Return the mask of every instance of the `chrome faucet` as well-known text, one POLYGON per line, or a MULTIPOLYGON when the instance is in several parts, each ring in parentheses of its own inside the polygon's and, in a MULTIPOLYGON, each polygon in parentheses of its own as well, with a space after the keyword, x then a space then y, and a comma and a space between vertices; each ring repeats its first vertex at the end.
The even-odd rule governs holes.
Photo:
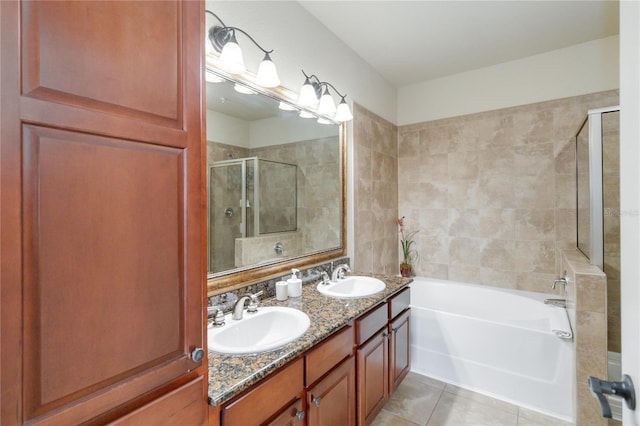
POLYGON ((544 304, 547 304, 564 308, 568 307, 567 306, 567 300, 565 299, 561 299, 549 298, 551 299, 546 299, 544 300, 544 304))
POLYGON ((350 273, 351 271, 348 265, 346 264, 343 264, 339 265, 333 270, 332 275, 331 281, 336 283, 338 279, 343 279, 345 273, 350 273))
POLYGON ((249 300, 250 302, 246 312, 253 313, 257 312, 259 301, 260 303, 258 296, 263 295, 263 290, 255 294, 248 294, 239 298, 233 307, 232 319, 237 320, 241 320, 243 316, 243 312, 245 301, 249 300))

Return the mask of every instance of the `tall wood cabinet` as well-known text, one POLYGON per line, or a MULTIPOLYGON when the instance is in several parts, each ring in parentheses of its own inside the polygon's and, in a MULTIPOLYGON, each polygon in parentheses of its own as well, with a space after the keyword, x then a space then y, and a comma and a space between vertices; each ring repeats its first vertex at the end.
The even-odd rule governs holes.
POLYGON ((1 228, 0 317, 0 421, 1 425, 105 423, 117 420, 121 424, 169 424, 179 418, 182 424, 203 424, 206 410, 206 355, 203 310, 205 291, 203 189, 203 123, 202 74, 204 7, 201 2, 184 1, 132 2, 92 2, 4 1, 0 3, 1 54, 0 87, 0 224, 1 228))

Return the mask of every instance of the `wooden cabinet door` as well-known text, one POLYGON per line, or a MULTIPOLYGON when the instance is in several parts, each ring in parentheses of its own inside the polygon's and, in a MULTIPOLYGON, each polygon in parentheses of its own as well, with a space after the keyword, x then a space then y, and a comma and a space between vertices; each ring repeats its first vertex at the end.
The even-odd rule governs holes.
MULTIPOLYGON (((1 49, 0 203, 2 259, 0 306, 1 342, 0 423, 7 426, 18 424, 73 424, 111 421, 161 397, 165 406, 173 406, 167 399, 171 391, 206 374, 206 347, 203 360, 192 359, 193 350, 204 345, 203 173, 202 67, 203 3, 186 1, 130 2, 78 2, 19 1, 0 3, 1 49)), ((196 396, 205 410, 206 384, 203 379, 179 397, 196 396)))
POLYGON ((401 382, 410 370, 410 310, 408 309, 403 313, 390 323, 390 349, 390 357, 389 376, 390 394, 394 393, 401 382))
POLYGON ((388 400, 389 360, 388 337, 387 326, 375 334, 369 341, 357 349, 357 363, 358 399, 357 404, 358 424, 363 425, 371 423, 377 414, 388 400))
POLYGON ((355 364, 354 357, 352 356, 343 362, 312 388, 307 391, 307 411, 308 417, 307 422, 308 426, 316 426, 355 425, 356 421, 355 408, 356 397, 355 372, 355 364))

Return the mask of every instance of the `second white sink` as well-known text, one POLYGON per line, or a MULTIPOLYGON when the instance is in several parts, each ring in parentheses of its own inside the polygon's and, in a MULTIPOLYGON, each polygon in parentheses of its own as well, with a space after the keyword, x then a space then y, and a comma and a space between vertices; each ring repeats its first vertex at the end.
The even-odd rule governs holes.
POLYGON ((363 276, 348 276, 343 279, 338 279, 337 282, 324 285, 323 283, 318 284, 317 289, 321 294, 332 297, 343 298, 356 298, 369 296, 381 292, 386 288, 386 284, 382 281, 373 277, 363 276))
POLYGON ((209 326, 207 336, 208 349, 214 352, 226 354, 242 354, 257 353, 277 349, 298 338, 304 334, 310 325, 310 318, 303 312, 294 308, 284 307, 260 307, 257 313, 250 314, 245 311, 241 320, 231 320, 231 313, 225 316, 226 325, 219 327, 209 326))

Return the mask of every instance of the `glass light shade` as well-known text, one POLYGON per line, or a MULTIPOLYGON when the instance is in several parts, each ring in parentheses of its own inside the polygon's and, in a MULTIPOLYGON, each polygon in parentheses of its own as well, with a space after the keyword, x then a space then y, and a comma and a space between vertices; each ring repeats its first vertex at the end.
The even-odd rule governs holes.
POLYGON ((256 83, 261 86, 267 88, 271 88, 276 87, 280 85, 280 80, 277 73, 275 65, 272 61, 269 54, 266 52, 264 59, 260 64, 258 70, 256 78, 256 83))
POLYGON ((299 116, 302 118, 315 118, 315 115, 312 114, 307 111, 303 110, 301 110, 299 116))
POLYGON ((346 102, 344 98, 343 98, 337 108, 336 114, 334 118, 335 118, 336 121, 341 122, 349 121, 353 119, 353 116, 349 106, 346 102))
POLYGON ((317 121, 320 124, 335 124, 332 121, 323 117, 319 117, 317 121))
POLYGON ((336 112, 336 107, 332 97, 329 93, 327 88, 325 86, 324 92, 320 99, 319 107, 318 108, 318 112, 320 115, 333 116, 336 112))
POLYGON ((306 78, 304 83, 300 91, 298 102, 301 106, 314 106, 318 104, 318 99, 315 90, 313 86, 310 82, 308 78, 306 78))
POLYGON ((236 38, 234 33, 224 46, 220 55, 221 67, 226 71, 233 74, 240 74, 245 72, 246 70, 241 49, 237 42, 236 38))

